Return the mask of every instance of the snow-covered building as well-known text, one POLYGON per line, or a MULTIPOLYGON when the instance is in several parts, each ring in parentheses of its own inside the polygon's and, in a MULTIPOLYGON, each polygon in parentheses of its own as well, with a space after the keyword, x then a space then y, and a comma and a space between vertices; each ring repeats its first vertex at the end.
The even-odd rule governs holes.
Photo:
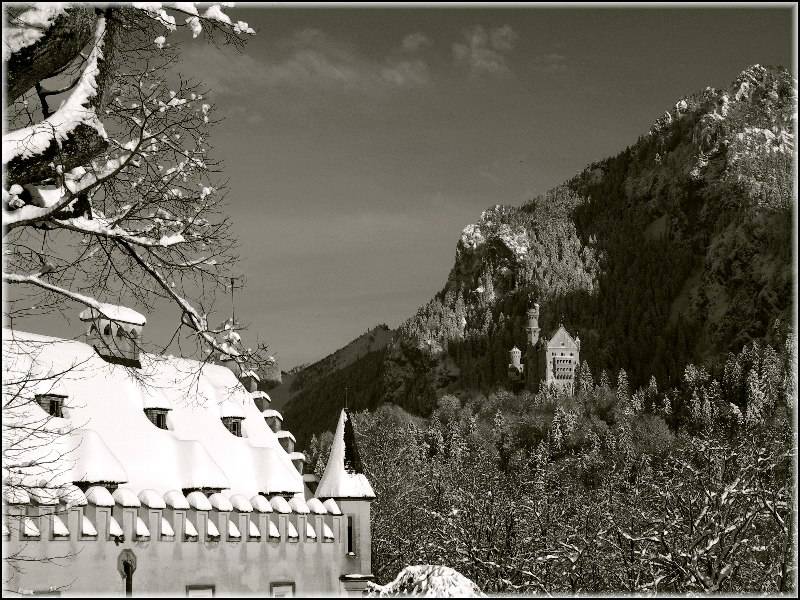
POLYGON ((562 324, 549 336, 542 336, 538 321, 539 317, 539 305, 533 302, 527 310, 528 324, 526 328, 527 342, 524 357, 522 351, 515 347, 509 351, 508 377, 512 384, 535 391, 539 390, 541 386, 552 387, 572 393, 574 389, 576 369, 579 363, 580 351, 580 337, 573 338, 562 324))
POLYGON ((255 372, 236 373, 226 366, 143 352, 140 345, 146 319, 134 311, 112 308, 101 312, 85 311, 80 316, 87 324, 86 342, 5 329, 3 333, 3 545, 5 557, 24 557, 21 570, 8 569, 6 588, 25 593, 58 591, 72 595, 122 594, 195 595, 360 595, 371 578, 370 501, 375 497, 362 471, 348 414, 342 412, 327 468, 315 495, 304 483, 302 453, 294 452, 294 437, 281 429, 280 413, 263 408, 270 397, 255 390, 255 372))

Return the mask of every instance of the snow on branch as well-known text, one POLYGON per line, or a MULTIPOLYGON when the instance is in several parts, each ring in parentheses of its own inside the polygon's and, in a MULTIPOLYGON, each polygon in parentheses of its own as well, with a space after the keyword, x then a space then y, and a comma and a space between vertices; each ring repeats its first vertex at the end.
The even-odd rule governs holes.
POLYGON ((107 137, 103 124, 98 117, 90 101, 97 93, 97 76, 99 72, 99 61, 102 57, 102 50, 107 21, 101 16, 97 22, 94 37, 94 44, 78 83, 62 106, 42 122, 34 125, 9 132, 3 136, 2 159, 4 166, 16 157, 27 158, 44 153, 53 143, 59 144, 64 141, 82 124, 94 128, 103 139, 107 137))
POLYGON ((3 51, 3 61, 7 62, 12 54, 16 53, 40 40, 58 16, 64 13, 68 3, 50 2, 38 3, 11 20, 4 36, 3 51))

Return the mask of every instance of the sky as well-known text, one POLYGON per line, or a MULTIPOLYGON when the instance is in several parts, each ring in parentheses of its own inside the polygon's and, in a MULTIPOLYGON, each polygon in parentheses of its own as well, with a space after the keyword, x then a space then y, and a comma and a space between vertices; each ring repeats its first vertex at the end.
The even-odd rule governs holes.
MULTIPOLYGON (((518 205, 575 175, 591 162, 616 154, 645 134, 655 119, 682 97, 709 86, 726 87, 750 64, 792 65, 792 15, 790 8, 536 8, 256 8, 227 9, 232 18, 247 21, 257 32, 241 52, 195 40, 184 45, 179 71, 210 86, 216 117, 225 119, 212 131, 213 156, 223 162, 228 185, 227 211, 239 242, 240 269, 247 285, 235 293, 236 317, 249 324, 248 334, 268 343, 284 369, 320 359, 380 322, 395 328, 442 288, 453 262, 460 231, 493 204, 518 205)), ((150 315, 146 335, 173 330, 179 311, 167 306, 160 314, 150 315)))

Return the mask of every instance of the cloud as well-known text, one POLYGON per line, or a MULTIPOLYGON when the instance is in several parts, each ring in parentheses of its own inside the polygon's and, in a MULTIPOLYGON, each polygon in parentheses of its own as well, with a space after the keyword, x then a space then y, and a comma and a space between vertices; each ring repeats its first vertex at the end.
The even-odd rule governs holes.
POLYGON ((402 49, 407 52, 414 52, 419 51, 422 47, 431 45, 432 43, 430 39, 424 34, 420 32, 417 32, 406 35, 402 42, 402 49))
MULTIPOLYGON (((199 47, 183 53, 182 69, 191 68, 218 93, 237 94, 255 89, 337 89, 363 92, 391 87, 409 87, 425 85, 430 79, 428 64, 423 59, 404 57, 401 48, 382 58, 365 56, 354 47, 332 38, 319 29, 305 28, 275 42, 264 57, 255 58, 245 53, 234 54, 207 47, 199 47)), ((415 38, 409 44, 425 44, 422 40, 415 38)))
POLYGON ((395 62, 386 67, 381 70, 381 74, 384 80, 398 86, 402 86, 423 85, 430 80, 428 64, 421 60, 415 60, 413 61, 401 61, 395 62))
POLYGON ((508 73, 509 69, 506 60, 506 55, 511 52, 518 36, 508 24, 487 31, 481 24, 463 31, 464 41, 455 43, 452 47, 455 63, 468 67, 473 74, 478 75, 484 73, 499 75, 508 73))
POLYGON ((550 53, 534 57, 530 62, 530 64, 533 70, 543 72, 561 72, 567 70, 566 58, 565 56, 557 53, 550 53))

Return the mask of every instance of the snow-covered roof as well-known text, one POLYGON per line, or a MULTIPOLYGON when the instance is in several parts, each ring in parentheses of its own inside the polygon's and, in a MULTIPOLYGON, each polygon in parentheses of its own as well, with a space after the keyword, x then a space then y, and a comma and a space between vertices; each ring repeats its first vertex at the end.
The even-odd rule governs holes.
POLYGON ((88 504, 87 498, 81 490, 75 484, 68 484, 61 487, 59 495, 61 501, 64 502, 67 508, 78 506, 84 506, 88 504))
POLYGON ((295 494, 290 500, 289 505, 293 512, 300 514, 310 514, 310 509, 307 505, 304 497, 302 493, 295 494))
POLYGON ((330 515, 341 515, 342 513, 338 505, 333 498, 329 498, 323 502, 323 505, 330 515))
POLYGON ((72 470, 72 481, 99 483, 123 483, 129 481, 125 470, 98 433, 90 429, 80 429, 72 433, 75 440, 73 446, 76 450, 76 455, 72 470))
POLYGON ((269 500, 265 497, 261 495, 256 495, 251 498, 250 501, 254 509, 259 512, 264 513, 270 513, 274 511, 269 500))
POLYGON ((297 442, 295 438, 291 432, 287 430, 281 430, 276 433, 277 438, 279 439, 283 438, 287 438, 291 439, 293 442, 297 442))
POLYGON ((375 494, 363 471, 348 410, 342 409, 332 444, 329 457, 323 474, 315 493, 317 498, 374 498, 375 494))
POLYGON ((180 490, 170 490, 164 494, 164 500, 167 506, 174 509, 181 510, 186 510, 190 508, 189 502, 180 490))
POLYGON ((233 509, 240 512, 253 512, 253 505, 244 495, 240 494, 234 494, 229 497, 233 509))
POLYGON ((279 513, 286 514, 291 513, 292 509, 286 499, 280 496, 275 496, 269 501, 274 511, 279 513))
POLYGON ((263 417, 265 418, 276 417, 282 421, 283 421, 283 418, 280 412, 274 409, 265 409, 262 413, 263 417))
POLYGON ((220 417, 244 418, 245 416, 243 408, 239 403, 229 400, 224 400, 219 406, 219 411, 220 417))
POLYGON ((186 497, 190 507, 196 510, 204 511, 208 511, 212 508, 211 504, 206 496, 201 492, 196 490, 189 493, 186 497))
POLYGON ((154 509, 162 509, 166 508, 166 503, 164 498, 154 490, 151 489, 141 490, 138 496, 139 501, 146 507, 154 509))
POLYGON ((138 497, 130 489, 123 487, 119 487, 113 492, 112 497, 116 503, 123 507, 139 508, 142 505, 138 497))
POLYGON ((92 486, 86 491, 85 495, 89 503, 96 506, 112 507, 116 504, 110 492, 104 486, 92 486))
POLYGON ((215 493, 208 497, 209 502, 213 508, 219 511, 229 511, 234 510, 230 500, 226 497, 220 493, 215 493))
POLYGON ((29 489, 29 494, 32 500, 41 505, 57 505, 59 502, 59 489, 50 487, 35 487, 29 489))
MULTIPOLYGON (((53 436, 54 444, 38 443, 36 452, 45 454, 46 472, 38 471, 20 483, 31 487, 57 473, 53 485, 82 481, 89 483, 121 483, 137 495, 143 490, 152 490, 162 495, 175 490, 209 488, 226 490, 226 495, 243 494, 247 499, 258 494, 291 494, 303 491, 303 480, 247 391, 227 367, 185 359, 140 353, 141 368, 134 370, 102 360, 91 346, 81 342, 3 329, 3 379, 35 371, 38 379, 59 374, 58 386, 70 399, 68 419, 49 418, 48 425, 72 433, 53 436), (232 436, 219 417, 232 406, 242 418, 243 437, 232 436), (143 408, 170 407, 167 430, 159 429, 146 417, 143 408)), ((36 402, 28 402, 11 415, 16 419, 48 417, 36 402)), ((3 407, 4 422, 8 411, 3 407)))
POLYGON ((100 303, 97 308, 92 307, 88 307, 79 314, 79 319, 83 321, 89 321, 98 318, 106 318, 110 320, 142 326, 146 325, 146 318, 138 312, 128 307, 106 303, 100 303))
POLYGON ((311 498, 306 501, 306 505, 313 514, 328 514, 327 510, 321 501, 317 498, 311 498))
POLYGON ((297 460, 301 460, 305 462, 306 458, 303 452, 294 451, 294 452, 289 453, 289 457, 291 461, 297 460))
POLYGON ((266 399, 269 402, 271 402, 271 397, 265 392, 260 390, 256 390, 256 391, 251 392, 251 396, 255 399, 262 398, 266 399))

